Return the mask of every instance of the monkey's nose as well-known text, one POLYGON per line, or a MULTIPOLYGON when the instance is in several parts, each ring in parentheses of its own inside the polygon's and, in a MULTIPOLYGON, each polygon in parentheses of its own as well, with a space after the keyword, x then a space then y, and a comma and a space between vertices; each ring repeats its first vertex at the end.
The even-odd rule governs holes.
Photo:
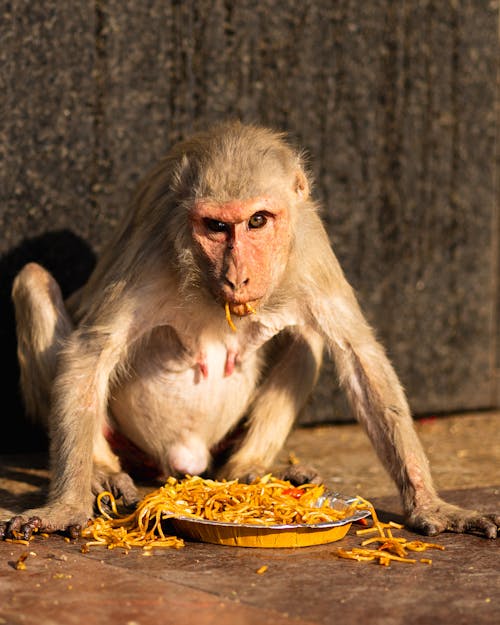
POLYGON ((235 292, 243 288, 248 284, 249 280, 249 278, 244 278, 246 279, 236 281, 236 280, 232 281, 226 276, 225 275, 224 280, 225 284, 228 286, 235 292))

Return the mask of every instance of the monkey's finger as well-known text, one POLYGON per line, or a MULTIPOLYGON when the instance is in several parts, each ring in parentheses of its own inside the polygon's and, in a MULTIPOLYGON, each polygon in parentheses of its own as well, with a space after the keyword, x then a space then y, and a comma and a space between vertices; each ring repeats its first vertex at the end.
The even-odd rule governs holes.
POLYGON ((6 525, 5 536, 8 538, 18 538, 20 533, 21 527, 25 520, 22 516, 14 516, 8 521, 6 525))
POLYGON ((21 535, 24 540, 29 540, 34 532, 38 531, 42 526, 42 520, 39 516, 34 516, 29 518, 27 522, 22 523, 20 530, 21 535))
POLYGON ((498 533, 498 529, 496 525, 495 525, 491 523, 485 527, 485 529, 484 533, 487 538, 493 539, 497 538, 498 533))
POLYGON ((68 534, 69 538, 74 539, 78 538, 81 534, 82 528, 80 524, 69 525, 66 531, 67 535, 68 534))
POLYGON ((309 483, 321 484, 323 480, 318 471, 312 466, 301 464, 295 464, 286 469, 283 474, 283 479, 287 480, 297 486, 309 483))
POLYGON ((111 504, 111 499, 110 495, 106 494, 104 494, 100 496, 99 501, 102 507, 109 508, 110 510, 111 504))
POLYGON ((113 481, 111 485, 111 491, 115 497, 117 499, 121 497, 124 505, 128 507, 132 505, 136 505, 140 500, 139 494, 132 478, 126 472, 121 472, 113 476, 113 481))
POLYGON ((32 517, 26 521, 24 517, 20 516, 14 516, 7 522, 1 524, 0 533, 0 538, 5 539, 5 538, 16 539, 29 540, 35 530, 39 528, 41 524, 41 519, 38 517, 32 517))
POLYGON ((467 523, 465 531, 475 533, 479 533, 490 539, 495 539, 498 534, 498 528, 500 525, 500 517, 493 515, 488 515, 476 518, 471 520, 467 523))
POLYGON ((111 499, 108 495, 102 495, 99 499, 99 506, 96 501, 94 505, 94 509, 96 514, 100 514, 103 512, 109 514, 113 512, 112 506, 111 499))
POLYGON ((135 497, 131 500, 125 499, 125 496, 123 499, 123 504, 126 510, 132 511, 136 509, 141 500, 139 497, 135 497))
POLYGON ((498 532, 497 526, 500 519, 497 515, 482 514, 477 512, 471 513, 467 510, 468 514, 455 514, 450 516, 448 522, 446 529, 449 531, 461 533, 473 533, 483 535, 488 538, 496 539, 498 532))
POLYGON ((430 521, 425 519, 421 520, 419 519, 417 520, 408 521, 405 525, 410 528, 424 535, 429 536, 436 536, 446 530, 446 525, 443 523, 438 523, 430 521))

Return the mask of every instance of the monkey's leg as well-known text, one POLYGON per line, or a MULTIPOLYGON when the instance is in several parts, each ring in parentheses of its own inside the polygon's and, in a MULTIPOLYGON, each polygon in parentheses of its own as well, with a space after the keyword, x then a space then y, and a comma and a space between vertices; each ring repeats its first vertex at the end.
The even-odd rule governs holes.
MULTIPOLYGON (((286 342, 279 351, 270 370, 261 386, 257 388, 248 419, 248 431, 241 445, 227 463, 219 472, 219 476, 231 479, 236 478, 249 480, 264 473, 268 469, 283 446, 295 420, 316 383, 322 360, 323 339, 314 331, 301 331, 287 333, 286 342)), ((318 477, 313 469, 299 465, 283 477, 299 482, 309 481, 318 477)))
POLYGON ((17 349, 20 368, 20 383, 27 413, 33 418, 40 421, 47 427, 51 388, 55 376, 57 355, 63 342, 72 331, 72 323, 66 311, 59 286, 49 272, 36 263, 28 263, 17 275, 13 284, 12 294, 15 310, 17 337, 17 349))
MULTIPOLYGON (((73 325, 65 307, 59 286, 49 272, 36 263, 29 263, 19 272, 14 281, 12 293, 15 309, 22 393, 28 413, 43 423, 51 433, 54 424, 49 423, 49 414, 52 388, 56 374, 58 354, 63 344, 73 332, 73 325)), ((101 431, 97 430, 93 444, 92 492, 96 495, 103 490, 110 490, 116 497, 123 495, 124 503, 131 504, 137 500, 137 491, 130 477, 121 470, 118 459, 112 452, 101 431)), ((39 516, 37 510, 25 512, 25 517, 39 516)), ((23 531, 29 531, 25 526, 23 531)))

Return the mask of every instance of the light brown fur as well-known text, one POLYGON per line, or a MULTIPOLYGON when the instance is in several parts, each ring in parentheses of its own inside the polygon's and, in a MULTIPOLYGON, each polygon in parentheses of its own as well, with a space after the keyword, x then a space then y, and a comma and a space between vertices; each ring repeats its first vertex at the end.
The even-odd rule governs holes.
POLYGON ((298 152, 291 148, 282 135, 263 128, 228 122, 176 145, 139 187, 128 213, 86 285, 63 305, 57 284, 43 268, 29 263, 16 278, 12 292, 16 309, 21 382, 27 409, 49 426, 52 479, 47 506, 26 512, 23 518, 40 517, 42 527, 55 531, 84 523, 91 514, 95 493, 108 487, 131 503, 136 497, 135 487, 106 440, 105 433, 110 427, 120 432, 157 463, 164 474, 202 473, 212 469, 211 451, 245 418, 246 432, 244 439, 217 475, 221 477, 246 479, 269 469, 318 377, 324 346, 334 358, 342 386, 381 459, 400 489, 408 524, 431 535, 444 530, 481 532, 494 537, 500 518, 462 510, 441 502, 435 491, 426 458, 416 434, 405 395, 391 365, 363 315, 335 257, 309 191, 311 183, 298 152), (235 313, 236 333, 225 320, 224 303, 235 313), (255 315, 245 305, 249 302, 258 309, 255 315))

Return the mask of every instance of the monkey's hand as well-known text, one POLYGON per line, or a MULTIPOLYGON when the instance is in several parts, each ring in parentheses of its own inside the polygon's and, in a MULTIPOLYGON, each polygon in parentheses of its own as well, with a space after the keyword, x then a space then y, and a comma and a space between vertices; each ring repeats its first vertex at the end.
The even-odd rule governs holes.
POLYGON ((92 512, 91 507, 87 510, 84 505, 75 504, 71 505, 63 503, 54 503, 43 507, 25 511, 22 515, 12 517, 9 521, 0 524, 0 539, 10 538, 15 539, 29 540, 35 531, 51 533, 61 531, 67 533, 70 537, 75 538, 80 534, 81 529, 92 516, 92 512))
MULTIPOLYGON (((227 464, 220 469, 217 475, 217 479, 239 479, 240 482, 246 483, 250 483, 256 479, 263 477, 270 469, 264 465, 258 462, 242 464, 235 462, 234 459, 230 459, 227 464)), ((307 483, 322 483, 322 479, 318 472, 314 467, 303 464, 291 465, 277 474, 280 479, 287 480, 298 486, 307 483)))
POLYGON ((281 474, 281 478, 290 482, 297 486, 309 483, 321 484, 323 481, 321 476, 315 468, 309 465, 299 463, 291 465, 284 470, 281 474))
POLYGON ((102 466, 94 465, 92 481, 92 491, 95 496, 104 491, 110 491, 116 499, 122 497, 123 503, 126 507, 133 507, 139 502, 139 495, 136 487, 132 479, 127 473, 122 471, 116 472, 111 472, 102 466))
POLYGON ((421 533, 431 536, 447 531, 451 532, 480 534, 493 539, 497 537, 500 520, 500 514, 490 514, 462 508, 448 503, 438 498, 427 505, 417 508, 409 514, 406 520, 407 526, 421 533))
POLYGON ((230 458, 230 460, 219 469, 216 474, 216 478, 219 480, 225 479, 229 480, 238 479, 240 482, 249 484, 255 480, 264 476, 268 471, 266 466, 257 462, 240 463, 234 460, 234 458, 230 458))

